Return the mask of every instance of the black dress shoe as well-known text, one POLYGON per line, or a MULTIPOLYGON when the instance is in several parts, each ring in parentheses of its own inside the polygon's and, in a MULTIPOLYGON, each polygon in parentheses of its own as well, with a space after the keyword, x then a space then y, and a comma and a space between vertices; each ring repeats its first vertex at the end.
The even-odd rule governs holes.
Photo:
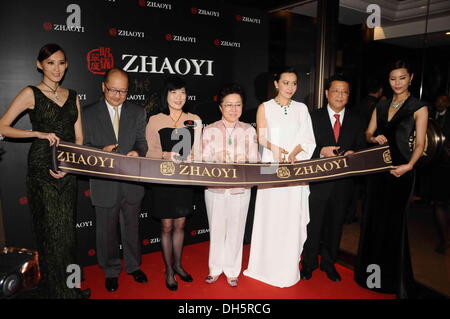
POLYGON ((118 279, 117 277, 113 277, 111 278, 106 278, 105 282, 105 286, 106 288, 109 292, 113 292, 117 290, 118 288, 118 279))
POLYGON ((135 271, 131 273, 128 274, 132 276, 134 276, 133 277, 135 281, 140 283, 144 283, 148 282, 148 281, 147 277, 144 272, 138 269, 138 270, 135 271))
POLYGON ((335 268, 334 265, 332 266, 327 266, 325 267, 321 266, 320 268, 321 270, 326 272, 328 278, 332 281, 336 282, 340 282, 341 280, 341 278, 339 274, 335 268))
POLYGON ((308 268, 303 267, 301 271, 300 272, 300 276, 302 280, 310 280, 312 277, 312 270, 308 268))
POLYGON ((166 277, 166 286, 169 290, 174 291, 176 291, 178 288, 178 284, 175 279, 174 276, 173 278, 175 282, 171 284, 169 283, 168 282, 166 277))
POLYGON ((191 275, 187 273, 184 275, 183 275, 180 273, 174 268, 174 273, 178 275, 183 281, 188 282, 192 282, 193 280, 193 279, 191 275))
POLYGON ((89 299, 91 295, 91 291, 88 287, 87 289, 81 290, 82 289, 77 289, 79 295, 81 299, 89 299))

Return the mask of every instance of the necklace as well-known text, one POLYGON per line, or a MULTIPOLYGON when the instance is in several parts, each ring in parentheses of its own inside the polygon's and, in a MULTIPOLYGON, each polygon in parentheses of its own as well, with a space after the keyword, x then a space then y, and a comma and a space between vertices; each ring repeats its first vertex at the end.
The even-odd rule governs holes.
POLYGON ((57 100, 59 100, 59 96, 58 95, 57 90, 59 87, 59 83, 55 89, 53 89, 43 81, 42 82, 46 87, 50 89, 50 91, 54 94, 54 98, 57 100))
POLYGON ((181 110, 179 117, 178 115, 178 117, 176 121, 174 120, 170 114, 169 115, 169 116, 172 120, 174 122, 175 134, 178 134, 177 124, 181 117, 183 113, 181 110))
POLYGON ((228 137, 228 145, 232 145, 232 138, 231 136, 235 128, 236 128, 237 122, 235 124, 230 133, 228 135, 228 129, 223 121, 222 122, 223 126, 224 124, 226 134, 228 137))
POLYGON ((274 99, 275 102, 284 110, 284 114, 287 115, 287 109, 290 107, 292 100, 290 99, 288 104, 286 105, 285 106, 280 104, 277 100, 278 99, 274 99))
POLYGON ((393 103, 393 101, 391 102, 390 107, 394 107, 392 108, 396 109, 403 105, 405 101, 409 98, 410 94, 410 92, 407 97, 402 101, 398 103, 393 103))
POLYGON ((169 115, 169 116, 172 120, 174 122, 173 126, 174 124, 174 128, 177 128, 177 124, 181 117, 183 113, 184 112, 180 112, 180 114, 175 122, 175 120, 174 120, 170 114, 169 115))

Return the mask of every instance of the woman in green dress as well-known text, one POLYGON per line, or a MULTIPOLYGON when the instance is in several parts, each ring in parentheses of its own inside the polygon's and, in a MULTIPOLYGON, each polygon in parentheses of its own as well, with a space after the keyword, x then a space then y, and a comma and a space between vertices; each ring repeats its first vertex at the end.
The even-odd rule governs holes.
POLYGON ((75 264, 75 216, 76 194, 76 177, 62 172, 54 172, 49 169, 50 155, 50 146, 57 145, 62 140, 82 145, 83 138, 80 114, 80 104, 76 92, 59 86, 64 76, 68 65, 65 53, 61 47, 56 44, 47 44, 40 49, 37 60, 37 68, 43 76, 41 82, 35 86, 29 86, 23 89, 14 99, 6 111, 0 119, 0 134, 10 138, 34 138, 28 156, 27 191, 33 223, 33 228, 40 262, 41 280, 39 297, 50 298, 80 298, 89 296, 89 290, 71 289, 66 284, 68 274, 66 270, 68 265, 75 264), (11 126, 18 116, 26 110, 29 114, 32 125, 32 130, 17 129, 11 126))

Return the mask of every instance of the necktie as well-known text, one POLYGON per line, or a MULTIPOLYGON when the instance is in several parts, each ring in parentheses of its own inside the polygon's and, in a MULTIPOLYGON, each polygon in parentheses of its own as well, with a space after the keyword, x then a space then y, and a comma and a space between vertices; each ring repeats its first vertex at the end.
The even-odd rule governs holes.
POLYGON ((334 114, 334 116, 336 119, 333 129, 336 143, 337 143, 339 137, 341 125, 339 120, 340 116, 339 114, 334 114))
POLYGON ((112 108, 114 108, 114 110, 113 127, 116 138, 117 142, 118 141, 119 131, 119 126, 120 120, 118 108, 117 106, 116 106, 112 108))

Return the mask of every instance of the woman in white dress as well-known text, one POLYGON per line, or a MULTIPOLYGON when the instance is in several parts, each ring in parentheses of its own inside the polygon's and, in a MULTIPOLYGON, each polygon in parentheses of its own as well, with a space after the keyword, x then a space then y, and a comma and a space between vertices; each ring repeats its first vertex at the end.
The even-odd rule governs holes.
MULTIPOLYGON (((300 258, 307 233, 307 225, 309 221, 309 186, 304 184, 298 184, 289 186, 268 188, 262 187, 258 188, 255 208, 255 212, 248 269, 244 271, 245 275, 277 287, 287 287, 295 285, 300 279, 299 264, 300 258)), ((295 69, 287 68, 275 77, 274 85, 278 92, 276 97, 260 105, 257 112, 257 127, 259 142, 263 147, 262 162, 275 162, 294 161, 310 159, 316 146, 311 120, 307 105, 291 100, 297 89, 297 75, 295 69)))

